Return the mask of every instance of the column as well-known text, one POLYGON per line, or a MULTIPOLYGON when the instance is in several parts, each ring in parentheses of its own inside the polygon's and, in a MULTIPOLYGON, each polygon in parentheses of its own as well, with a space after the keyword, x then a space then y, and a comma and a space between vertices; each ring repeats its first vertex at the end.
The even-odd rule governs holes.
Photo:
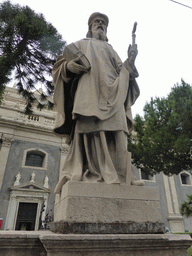
POLYGON ((6 219, 5 226, 5 228, 3 229, 8 230, 13 230, 15 229, 15 225, 17 216, 18 200, 17 201, 16 195, 13 194, 13 192, 11 192, 8 208, 6 219))
POLYGON ((2 185, 2 184, 5 171, 8 157, 10 148, 11 146, 11 144, 13 140, 13 136, 11 135, 4 135, 3 133, 2 138, 2 146, 0 152, 0 164, 1 162, 0 169, 0 190, 2 185))
POLYGON ((171 195, 169 184, 169 177, 164 174, 162 174, 163 176, 164 185, 166 198, 167 204, 168 214, 168 218, 174 216, 174 214, 171 195))
POLYGON ((183 218, 180 213, 179 205, 178 200, 177 193, 175 185, 174 177, 173 175, 169 177, 171 192, 173 202, 174 216, 174 217, 169 218, 169 221, 172 232, 184 232, 184 227, 183 218))
POLYGON ((42 224, 43 228, 45 227, 45 223, 44 223, 46 215, 47 205, 48 199, 48 195, 44 195, 44 203, 43 201, 44 206, 44 210, 41 217, 42 224))
POLYGON ((169 222, 170 228, 173 233, 178 232, 184 232, 184 227, 183 218, 180 214, 179 210, 179 206, 178 201, 176 189, 173 175, 169 177, 163 174, 164 185, 165 189, 166 200, 167 202, 168 216, 167 218, 169 222))

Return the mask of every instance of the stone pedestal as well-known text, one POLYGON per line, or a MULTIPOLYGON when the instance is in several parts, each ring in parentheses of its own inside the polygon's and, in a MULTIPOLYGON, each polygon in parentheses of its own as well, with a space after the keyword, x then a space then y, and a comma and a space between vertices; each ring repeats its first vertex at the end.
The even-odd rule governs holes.
POLYGON ((63 187, 60 196, 57 195, 54 212, 54 222, 51 226, 51 230, 58 233, 85 233, 96 234, 103 233, 101 234, 140 233, 163 233, 163 226, 161 223, 161 213, 160 209, 158 189, 149 187, 112 184, 108 185, 104 183, 88 183, 68 181, 63 187))

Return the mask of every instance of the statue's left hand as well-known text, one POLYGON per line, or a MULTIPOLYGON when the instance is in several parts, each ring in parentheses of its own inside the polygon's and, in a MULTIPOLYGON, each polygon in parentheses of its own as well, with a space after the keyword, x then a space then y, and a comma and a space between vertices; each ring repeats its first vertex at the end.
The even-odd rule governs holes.
POLYGON ((137 44, 132 44, 134 45, 129 45, 128 52, 128 63, 132 66, 134 66, 135 60, 138 53, 137 46, 137 44))
POLYGON ((67 64, 67 69, 71 72, 76 74, 80 74, 82 72, 88 72, 87 68, 85 66, 81 65, 78 63, 80 59, 80 57, 77 57, 77 58, 70 60, 67 64))

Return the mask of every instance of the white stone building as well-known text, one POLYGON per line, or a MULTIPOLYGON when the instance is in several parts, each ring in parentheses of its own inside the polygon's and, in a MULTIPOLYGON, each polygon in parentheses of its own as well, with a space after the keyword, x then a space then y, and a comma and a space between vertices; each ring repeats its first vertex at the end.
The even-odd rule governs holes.
POLYGON ((52 130, 54 125, 55 115, 55 111, 41 110, 43 111, 35 110, 32 116, 24 115, 25 101, 17 92, 16 88, 7 87, 4 94, 4 98, 0 108, 0 197, 0 217, 3 221, 2 229, 9 230, 38 230, 42 221, 44 221, 46 214, 50 219, 53 214, 54 202, 55 196, 53 192, 59 177, 60 164, 62 164, 65 157, 66 152, 64 140, 54 135, 52 130))

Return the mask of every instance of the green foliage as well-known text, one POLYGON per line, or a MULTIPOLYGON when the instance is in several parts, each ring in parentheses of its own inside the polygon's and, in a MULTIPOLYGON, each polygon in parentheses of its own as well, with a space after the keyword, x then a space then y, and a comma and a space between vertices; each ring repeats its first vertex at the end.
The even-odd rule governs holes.
POLYGON ((192 195, 187 195, 187 197, 188 201, 184 201, 181 206, 180 210, 181 214, 182 215, 186 216, 188 219, 188 217, 192 217, 192 195))
POLYGON ((187 256, 192 256, 192 247, 190 247, 187 251, 187 256))
POLYGON ((5 86, 3 85, 1 86, 0 87, 0 105, 1 103, 3 98, 3 94, 5 89, 5 86))
MULTIPOLYGON (((190 246, 187 250, 187 256, 192 256, 192 246, 190 246)), ((189 235, 192 237, 192 232, 183 232, 185 233, 181 232, 177 232, 179 233, 173 233, 175 234, 179 234, 184 235, 182 234, 189 235)))
POLYGON ((181 85, 175 84, 167 98, 159 98, 151 99, 150 103, 147 103, 144 108, 144 120, 141 116, 137 115, 135 119, 135 124, 134 126, 135 132, 128 136, 128 150, 132 152, 133 162, 138 168, 142 168, 146 173, 152 174, 163 171, 166 174, 177 174, 183 170, 183 169, 188 170, 192 168, 192 157, 191 153, 192 141, 192 87, 188 84, 187 84, 182 79, 181 85))
POLYGON ((50 106, 53 104, 47 102, 47 96, 49 96, 53 93, 54 87, 52 83, 51 73, 52 67, 58 55, 61 54, 65 43, 61 36, 53 26, 49 23, 47 23, 42 14, 37 14, 27 6, 23 7, 19 5, 13 5, 8 1, 4 1, 0 6, 0 85, 0 89, 9 82, 13 69, 15 72, 15 79, 17 83, 16 85, 22 95, 26 98, 27 102, 26 110, 29 114, 32 110, 32 106, 35 102, 41 110, 47 103, 50 106), (38 84, 43 84, 46 90, 46 91, 44 96, 40 96, 41 100, 37 99, 32 93, 38 84))

